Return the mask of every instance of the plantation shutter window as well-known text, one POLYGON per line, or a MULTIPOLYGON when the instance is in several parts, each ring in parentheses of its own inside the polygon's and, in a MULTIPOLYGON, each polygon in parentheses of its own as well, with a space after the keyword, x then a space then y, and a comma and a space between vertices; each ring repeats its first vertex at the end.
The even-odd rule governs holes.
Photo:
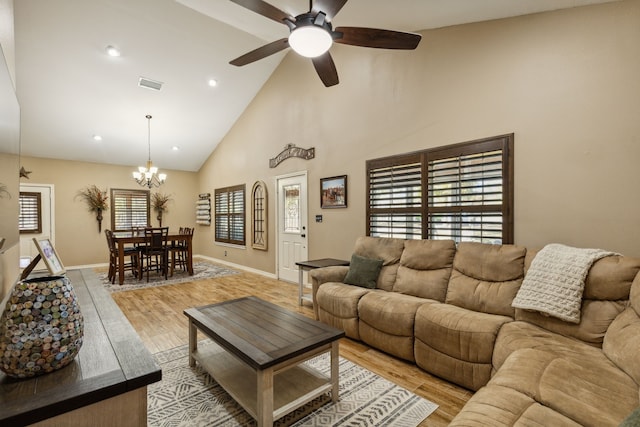
POLYGON ((371 236, 413 239, 450 239, 457 242, 466 241, 499 244, 513 243, 513 135, 511 134, 397 156, 367 161, 368 194, 367 211, 367 234, 371 236))
POLYGON ((215 190, 215 242, 239 245, 245 246, 245 185, 239 185, 215 190))
POLYGON ((111 220, 113 231, 128 231, 135 227, 144 227, 149 225, 150 219, 150 192, 145 190, 111 189, 111 220))
POLYGON ((512 187, 511 180, 508 175, 510 169, 508 155, 510 151, 501 138, 455 147, 450 149, 434 150, 426 154, 427 162, 427 212, 429 239, 451 239, 457 242, 470 241, 485 243, 500 244, 512 241, 512 232, 509 228, 511 207, 509 205, 511 199, 510 190, 504 191, 512 187))
POLYGON ((19 233, 24 234, 32 233, 35 234, 42 233, 41 206, 41 193, 37 192, 20 192, 19 197, 19 233))
POLYGON ((393 237, 409 239, 420 239, 422 235, 422 175, 420 155, 401 157, 388 161, 372 162, 368 171, 368 195, 369 199, 368 208, 368 236, 393 237))

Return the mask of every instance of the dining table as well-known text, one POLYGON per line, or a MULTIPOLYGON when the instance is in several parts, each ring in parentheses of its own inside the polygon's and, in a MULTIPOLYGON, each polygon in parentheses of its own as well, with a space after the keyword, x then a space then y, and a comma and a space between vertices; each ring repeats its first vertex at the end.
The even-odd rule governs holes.
MULTIPOLYGON (((113 233, 113 239, 118 251, 118 282, 121 286, 124 282, 124 261, 125 245, 145 243, 147 240, 143 232, 127 231, 119 231, 113 233)), ((187 245, 187 271, 190 276, 194 274, 193 266, 192 247, 193 234, 182 234, 170 231, 167 237, 168 242, 187 245)))

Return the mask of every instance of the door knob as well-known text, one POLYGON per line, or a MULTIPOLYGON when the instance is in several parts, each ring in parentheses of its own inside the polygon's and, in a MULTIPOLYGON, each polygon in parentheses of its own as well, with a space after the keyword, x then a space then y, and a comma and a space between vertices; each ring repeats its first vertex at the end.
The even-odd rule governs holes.
POLYGON ((306 237, 306 234, 301 234, 301 237, 304 238, 306 237))

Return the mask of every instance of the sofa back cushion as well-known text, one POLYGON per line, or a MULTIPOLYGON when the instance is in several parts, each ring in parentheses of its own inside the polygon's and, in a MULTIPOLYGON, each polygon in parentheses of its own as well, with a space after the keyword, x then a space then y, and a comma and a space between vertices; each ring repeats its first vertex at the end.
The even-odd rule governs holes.
POLYGON ((611 360, 621 369, 633 378, 636 383, 640 385, 640 365, 638 362, 638 354, 640 354, 640 273, 635 278, 631 287, 628 307, 619 315, 614 320, 609 327, 605 335, 603 345, 603 353, 611 360))
POLYGON ((516 294, 524 277, 524 264, 526 248, 513 245, 496 245, 468 242, 462 242, 458 246, 454 259, 453 268, 446 295, 446 303, 451 304, 471 310, 493 314, 514 317, 514 310, 511 306, 512 301, 516 294))
POLYGON ((404 240, 392 238, 382 238, 366 236, 362 236, 357 239, 354 250, 354 253, 362 257, 381 260, 383 261, 382 267, 379 274, 376 288, 384 290, 391 291, 395 282, 400 259, 404 246, 404 240))
POLYGON ((450 278, 456 248, 454 240, 406 240, 404 246, 393 291, 401 293, 444 302, 446 295, 448 282, 450 278))
MULTIPOLYGON (((608 256, 597 261, 592 265, 585 280, 585 286, 583 294, 580 323, 574 324, 541 314, 537 312, 519 309, 515 310, 515 319, 525 321, 541 327, 547 330, 578 339, 594 346, 601 347, 605 334, 611 323, 624 309, 629 298, 630 287, 640 268, 640 259, 621 256, 608 256)), ((525 272, 527 271, 537 251, 533 250, 528 250, 525 262, 525 272)))

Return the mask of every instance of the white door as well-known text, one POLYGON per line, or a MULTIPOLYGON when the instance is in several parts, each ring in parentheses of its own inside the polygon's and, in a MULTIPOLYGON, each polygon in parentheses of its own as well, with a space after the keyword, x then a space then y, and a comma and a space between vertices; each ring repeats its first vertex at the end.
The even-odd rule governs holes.
POLYGON ((299 261, 307 260, 308 255, 307 240, 307 175, 306 172, 277 178, 278 200, 277 207, 278 229, 278 279, 293 282, 298 282, 298 268, 295 263, 299 261))
MULTIPOLYGON (((20 265, 23 269, 30 261, 39 254, 33 242, 32 238, 48 237, 55 248, 55 241, 53 221, 53 185, 27 184, 21 183, 19 192, 39 193, 41 205, 41 233, 29 233, 20 235, 20 265)), ((35 268, 35 270, 47 268, 41 260, 35 268)))

